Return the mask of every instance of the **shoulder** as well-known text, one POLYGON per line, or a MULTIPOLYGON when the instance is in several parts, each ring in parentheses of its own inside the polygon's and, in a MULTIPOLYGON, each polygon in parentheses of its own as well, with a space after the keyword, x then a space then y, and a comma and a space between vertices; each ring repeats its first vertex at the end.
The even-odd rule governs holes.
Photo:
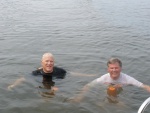
POLYGON ((54 66, 54 72, 58 73, 56 72, 65 73, 66 73, 66 70, 62 68, 54 66))
POLYGON ((119 79, 123 79, 121 80, 125 81, 129 83, 133 83, 131 82, 137 81, 135 78, 128 75, 124 73, 121 73, 121 78, 119 79))
POLYGON ((105 74, 100 77, 101 79, 104 78, 102 79, 106 79, 110 78, 110 74, 108 73, 105 74))
POLYGON ((121 78, 128 79, 134 78, 124 73, 122 73, 120 74, 121 78))
POLYGON ((122 79, 123 77, 124 82, 126 82, 126 84, 131 85, 138 86, 136 87, 141 87, 143 83, 139 81, 133 77, 130 76, 126 74, 122 74, 122 79))
POLYGON ((62 78, 60 79, 65 78, 67 71, 65 69, 58 67, 54 67, 53 74, 53 76, 57 78, 62 78))
POLYGON ((41 74, 42 69, 38 69, 33 71, 32 70, 32 75, 36 75, 34 76, 38 75, 42 75, 41 74))
POLYGON ((101 76, 98 78, 97 77, 97 82, 105 82, 110 79, 110 76, 108 72, 107 74, 105 74, 101 76))

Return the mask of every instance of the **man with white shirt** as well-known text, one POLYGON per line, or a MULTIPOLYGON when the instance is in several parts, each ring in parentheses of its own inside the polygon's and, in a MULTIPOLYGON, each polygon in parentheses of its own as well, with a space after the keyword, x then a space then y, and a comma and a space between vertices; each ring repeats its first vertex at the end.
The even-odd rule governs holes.
POLYGON ((77 99, 76 97, 76 101, 80 101, 82 99, 83 93, 87 91, 90 87, 96 87, 96 85, 103 85, 105 84, 112 87, 110 91, 109 87, 107 93, 109 96, 115 95, 116 98, 117 96, 122 89, 122 87, 128 85, 132 85, 143 88, 144 89, 148 91, 149 93, 150 91, 150 86, 146 85, 132 77, 128 75, 121 72, 122 70, 122 62, 117 58, 111 58, 107 63, 107 67, 108 67, 107 69, 108 73, 103 75, 100 77, 94 80, 90 83, 85 86, 84 87, 82 92, 80 96, 79 95, 77 99))
POLYGON ((122 62, 117 58, 111 58, 107 63, 108 69, 107 67, 108 73, 96 79, 89 84, 89 85, 92 84, 109 84, 107 85, 113 84, 117 86, 121 86, 120 87, 128 85, 132 85, 143 88, 148 91, 150 92, 150 86, 146 85, 132 77, 128 75, 121 72, 122 70, 122 62))

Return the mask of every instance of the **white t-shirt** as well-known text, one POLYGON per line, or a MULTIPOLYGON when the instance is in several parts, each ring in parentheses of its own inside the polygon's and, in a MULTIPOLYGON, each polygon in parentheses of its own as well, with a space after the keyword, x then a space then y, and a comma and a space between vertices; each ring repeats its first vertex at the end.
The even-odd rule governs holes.
POLYGON ((133 85, 139 87, 140 87, 144 84, 142 83, 130 76, 126 74, 122 73, 120 73, 120 77, 116 80, 114 80, 111 78, 109 73, 106 74, 92 81, 89 85, 92 86, 98 84, 109 84, 107 85, 112 84, 120 84, 124 86, 129 85, 133 85))

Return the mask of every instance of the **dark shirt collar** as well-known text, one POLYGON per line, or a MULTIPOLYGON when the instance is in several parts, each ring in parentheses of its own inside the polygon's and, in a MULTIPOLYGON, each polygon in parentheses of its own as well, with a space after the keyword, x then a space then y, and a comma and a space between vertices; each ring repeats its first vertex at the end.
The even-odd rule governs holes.
POLYGON ((43 75, 52 75, 53 73, 54 72, 49 73, 45 73, 42 68, 41 73, 43 75))

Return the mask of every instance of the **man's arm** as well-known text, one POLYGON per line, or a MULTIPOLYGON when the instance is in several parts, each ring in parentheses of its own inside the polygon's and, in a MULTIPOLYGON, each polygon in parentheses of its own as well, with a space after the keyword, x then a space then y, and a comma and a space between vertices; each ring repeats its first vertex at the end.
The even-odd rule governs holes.
POLYGON ((14 83, 8 86, 8 90, 10 90, 20 84, 24 81, 26 80, 24 79, 26 78, 22 77, 18 79, 14 82, 14 83))
POLYGON ((149 93, 150 91, 150 86, 142 83, 142 82, 139 81, 132 77, 129 77, 128 75, 128 80, 129 84, 131 84, 135 86, 140 87, 148 91, 149 93))
POLYGON ((150 86, 143 84, 141 87, 149 92, 150 92, 150 86))
POLYGON ((71 72, 69 73, 75 76, 84 76, 88 77, 89 76, 96 76, 96 74, 88 74, 75 72, 71 72))
POLYGON ((87 92, 93 87, 97 84, 97 79, 96 79, 91 82, 87 84, 82 88, 81 93, 76 96, 73 100, 74 102, 78 102, 83 101, 81 100, 85 97, 84 96, 86 93, 87 92))

